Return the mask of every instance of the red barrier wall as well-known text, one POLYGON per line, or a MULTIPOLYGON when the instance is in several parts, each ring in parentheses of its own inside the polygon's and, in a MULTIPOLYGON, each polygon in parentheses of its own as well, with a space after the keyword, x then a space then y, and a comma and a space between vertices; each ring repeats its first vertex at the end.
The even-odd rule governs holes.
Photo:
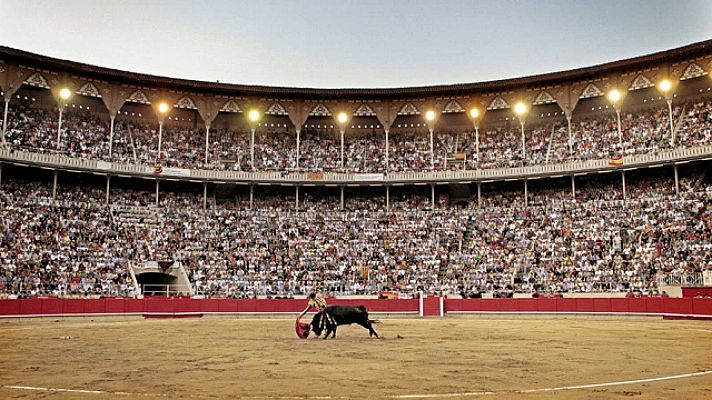
POLYGON ((682 288, 682 291, 683 297, 694 297, 698 294, 704 296, 706 295, 712 297, 712 287, 702 287, 694 288, 696 287, 691 287, 689 288, 682 288))
POLYGON ((596 313, 615 313, 693 315, 712 315, 712 299, 671 298, 652 297, 654 298, 553 298, 525 299, 445 299, 445 313, 452 312, 508 312, 521 313, 525 312, 596 313))
MULTIPOLYGON (((0 316, 126 314, 162 313, 166 314, 181 313, 276 313, 295 314, 301 312, 306 305, 306 300, 232 299, 171 299, 159 298, 133 299, 117 298, 95 299, 34 298, 21 300, 0 300, 0 316)), ((712 316, 712 299, 672 298, 541 298, 537 299, 444 299, 444 313, 471 312, 508 312, 519 313, 528 312, 551 313, 614 313, 691 315, 712 316)), ((419 299, 369 299, 357 300, 329 299, 329 304, 364 305, 370 312, 381 313, 410 313, 415 314, 419 312, 419 299)), ((426 297, 423 302, 424 315, 439 315, 439 297, 426 297)))
MULTIPOLYGON (((149 297, 144 299, 109 298, 103 299, 82 299, 36 298, 17 300, 0 300, 0 316, 59 315, 100 314, 133 314, 156 313, 168 314, 179 313, 281 313, 296 314, 302 311, 306 306, 306 300, 284 299, 277 300, 271 299, 202 299, 149 297)), ((363 304, 370 312, 381 313, 419 313, 419 304, 417 299, 368 299, 360 300, 328 299, 329 304, 337 304, 358 306, 363 304)))

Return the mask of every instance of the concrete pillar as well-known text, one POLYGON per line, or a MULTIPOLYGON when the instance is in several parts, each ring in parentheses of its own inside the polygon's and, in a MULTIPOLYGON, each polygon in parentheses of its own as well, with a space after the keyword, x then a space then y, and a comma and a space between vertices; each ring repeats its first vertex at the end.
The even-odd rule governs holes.
POLYGON ((159 204, 159 190, 160 180, 156 179, 156 183, 155 200, 155 204, 158 208, 159 204))
POLYGON ((435 210, 435 184, 431 184, 431 209, 435 210))
POLYGON ((108 207, 109 206, 110 200, 110 180, 111 176, 107 174, 106 179, 106 186, 105 199, 105 203, 108 207))
POLYGON ((675 194, 678 195, 679 195, 679 176, 678 165, 676 164, 673 165, 674 169, 674 174, 675 194))
POLYGON ((386 161, 385 165, 386 171, 387 173, 389 169, 389 130, 387 127, 385 130, 385 153, 386 161))
POLYGON ((158 150, 157 157, 156 161, 158 162, 161 160, 162 142, 162 129, 163 123, 162 119, 159 123, 159 127, 158 146, 158 150))
POLYGON ((434 137, 433 133, 434 129, 433 128, 429 128, 430 153, 431 169, 434 170, 434 137))
POLYGON ((526 156, 526 148, 525 133, 525 129, 524 127, 525 125, 523 121, 520 122, 521 126, 521 134, 522 148, 522 152, 523 164, 525 164, 526 156))
POLYGON ((251 210, 253 209, 254 191, 254 185, 250 185, 249 204, 249 209, 251 210))
POLYGON ((568 137, 569 157, 573 156, 573 141, 572 126, 571 121, 572 123, 572 116, 567 113, 566 117, 567 123, 568 133, 568 137))
POLYGON ((3 119, 2 144, 3 142, 4 144, 6 140, 7 120, 9 108, 9 103, 10 99, 9 97, 5 99, 3 119))
POLYGON ((340 186, 340 208, 342 211, 345 207, 344 188, 344 186, 340 186))
POLYGON ((344 140, 345 128, 340 128, 340 167, 343 169, 345 167, 344 158, 344 140))
POLYGON ((475 124, 475 134, 476 154, 476 160, 475 165, 476 169, 479 169, 480 158, 479 141, 479 126, 475 124))
POLYGON ((390 208, 390 186, 386 186, 386 210, 389 210, 390 208))
POLYGON ((575 181, 575 177, 573 174, 571 177, 572 199, 575 200, 576 200, 576 196, 575 181))
POLYGON ((56 198, 57 190, 58 182, 57 184, 58 178, 58 171, 56 170, 54 170, 53 179, 52 198, 54 201, 56 198))
POLYGON ((477 202, 478 208, 481 208, 481 183, 479 182, 477 182, 477 202))
POLYGON ((111 116, 110 119, 110 131, 109 138, 108 155, 109 159, 111 159, 113 151, 113 140, 115 125, 115 116, 111 116))
POLYGON ((257 128, 253 127, 251 128, 250 145, 250 155, 251 159, 250 163, 251 167, 254 171, 255 167, 254 158, 255 132, 257 128))
POLYGON ((295 210, 298 211, 299 211, 299 186, 295 186, 295 210))
POLYGON ((206 210, 207 208, 207 182, 204 182, 203 185, 203 210, 206 210))
POLYGON ((621 171, 622 183, 623 199, 627 199, 626 186, 625 171, 621 171))
POLYGON ((524 181, 524 205, 526 209, 528 206, 528 181, 526 178, 524 181))
POLYGON ((209 141, 210 125, 206 124, 205 127, 206 131, 205 142, 205 164, 207 165, 209 162, 209 141))
POLYGON ((297 128, 296 131, 296 154, 295 167, 298 171, 299 168, 300 154, 300 134, 301 128, 297 128))
POLYGON ((64 107, 61 104, 59 107, 59 117, 58 122, 57 135, 56 150, 59 151, 61 143, 61 131, 64 107))

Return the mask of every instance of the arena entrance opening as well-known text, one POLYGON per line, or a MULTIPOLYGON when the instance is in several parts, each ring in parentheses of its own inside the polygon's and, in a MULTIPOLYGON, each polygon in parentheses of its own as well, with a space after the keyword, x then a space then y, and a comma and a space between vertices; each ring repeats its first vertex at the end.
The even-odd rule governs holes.
POLYGON ((132 265, 131 269, 138 287, 143 295, 152 296, 167 296, 182 295, 189 296, 194 295, 194 290, 181 263, 172 261, 161 261, 159 262, 147 262, 140 265, 132 265))
POLYGON ((171 292, 176 292, 176 290, 172 290, 171 287, 177 288, 177 277, 165 273, 151 272, 148 272, 137 275, 137 281, 143 294, 148 296, 172 294, 171 292))

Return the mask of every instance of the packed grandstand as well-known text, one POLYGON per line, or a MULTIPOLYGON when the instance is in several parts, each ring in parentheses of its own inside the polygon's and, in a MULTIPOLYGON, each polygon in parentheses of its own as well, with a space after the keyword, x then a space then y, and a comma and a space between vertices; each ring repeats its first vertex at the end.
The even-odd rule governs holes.
POLYGON ((521 293, 614 292, 658 293, 660 283, 699 276, 712 267, 712 177, 709 170, 712 153, 712 41, 670 51, 580 70, 492 83, 424 88, 369 90, 331 90, 247 87, 181 81, 116 71, 0 48, 0 85, 5 104, 0 155, 0 296, 138 296, 142 292, 132 268, 155 261, 179 262, 187 274, 190 294, 216 297, 301 296, 318 287, 331 294, 430 293, 475 296, 521 293))

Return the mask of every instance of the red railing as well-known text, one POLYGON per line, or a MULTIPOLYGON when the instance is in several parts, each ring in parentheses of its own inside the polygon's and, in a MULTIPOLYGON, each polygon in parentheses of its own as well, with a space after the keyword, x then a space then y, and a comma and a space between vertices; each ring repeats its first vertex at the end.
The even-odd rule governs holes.
MULTIPOLYGON (((0 300, 0 316, 6 317, 17 316, 128 315, 159 314, 253 314, 295 314, 303 310, 306 305, 306 300, 236 299, 157 298, 133 299, 118 298, 90 299, 34 298, 19 300, 0 300)), ((652 298, 550 298, 528 299, 443 299, 443 314, 453 313, 596 313, 619 314, 651 314, 681 316, 712 316, 712 299, 650 297, 652 298)), ((417 314, 421 312, 419 299, 330 299, 329 304, 364 305, 371 313, 396 313, 417 314)), ((427 316, 440 315, 440 298, 429 297, 423 300, 423 314, 427 316)))

